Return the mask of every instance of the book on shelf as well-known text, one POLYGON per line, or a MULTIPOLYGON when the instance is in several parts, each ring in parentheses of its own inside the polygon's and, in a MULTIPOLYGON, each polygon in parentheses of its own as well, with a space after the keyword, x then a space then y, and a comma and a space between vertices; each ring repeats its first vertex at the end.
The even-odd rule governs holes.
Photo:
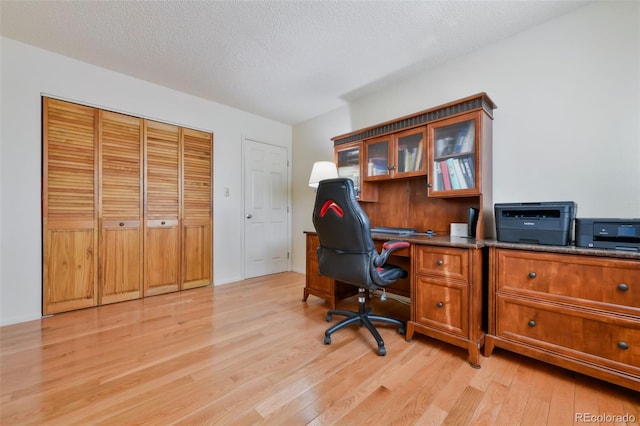
POLYGON ((467 184, 468 188, 475 188, 475 177, 473 163, 473 159, 470 157, 465 157, 460 159, 461 165, 462 170, 466 180, 467 180, 467 184))
POLYGON ((468 122, 466 126, 458 132, 453 149, 453 154, 472 152, 474 147, 475 137, 475 131, 474 120, 468 122))
POLYGON ((436 161, 434 162, 435 174, 435 178, 433 183, 435 191, 439 191, 445 189, 442 171, 441 163, 440 161, 436 161))
POLYGON ((465 176, 462 167, 461 162, 459 158, 453 158, 452 161, 454 165, 455 173, 461 190, 462 189, 466 189, 469 187, 465 176))
POLYGON ((465 139, 462 146, 461 152, 469 153, 474 151, 475 135, 475 130, 474 121, 470 121, 466 134, 465 139))
POLYGON ((451 190, 452 188, 449 170, 448 171, 448 166, 446 160, 441 160, 443 161, 439 161, 439 162, 441 166, 443 182, 443 189, 446 190, 451 190))
POLYGON ((416 161, 415 165, 414 170, 417 171, 422 169, 422 162, 424 154, 424 150, 422 141, 418 145, 416 156, 416 161))
POLYGON ((385 157, 379 156, 369 158, 368 165, 367 176, 375 176, 384 175, 388 174, 388 168, 387 164, 389 160, 385 157))
POLYGON ((462 152, 463 146, 465 142, 467 133, 467 129, 463 129, 458 133, 454 147, 453 152, 454 153, 458 153, 462 152))

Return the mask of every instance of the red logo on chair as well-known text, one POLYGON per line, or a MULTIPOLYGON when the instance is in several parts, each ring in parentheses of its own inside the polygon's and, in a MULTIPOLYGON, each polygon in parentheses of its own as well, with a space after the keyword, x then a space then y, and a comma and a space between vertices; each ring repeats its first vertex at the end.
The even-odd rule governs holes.
POLYGON ((335 201, 331 200, 327 200, 322 207, 320 211, 320 217, 324 217, 326 213, 330 210, 334 211, 334 212, 337 216, 341 218, 344 217, 344 213, 342 209, 335 201))

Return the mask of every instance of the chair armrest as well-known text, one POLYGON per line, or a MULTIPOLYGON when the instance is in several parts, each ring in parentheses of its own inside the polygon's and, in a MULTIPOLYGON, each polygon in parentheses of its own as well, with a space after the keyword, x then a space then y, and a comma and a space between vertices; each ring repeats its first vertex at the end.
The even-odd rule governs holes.
POLYGON ((410 247, 410 243, 405 241, 388 241, 383 244, 381 253, 376 257, 373 264, 377 267, 384 265, 391 254, 392 253, 397 250, 410 247))

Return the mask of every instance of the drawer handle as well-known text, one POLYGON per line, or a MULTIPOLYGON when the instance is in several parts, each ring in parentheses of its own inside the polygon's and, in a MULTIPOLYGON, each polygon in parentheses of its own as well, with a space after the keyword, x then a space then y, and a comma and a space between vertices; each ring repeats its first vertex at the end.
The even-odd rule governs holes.
POLYGON ((443 302, 439 302, 435 305, 439 308, 442 308, 444 306, 443 302))
POLYGON ((165 225, 167 223, 165 221, 161 221, 161 225, 165 225))
POLYGON ((617 287, 620 291, 628 291, 629 287, 626 283, 619 283, 617 287))
POLYGON ((532 279, 536 278, 536 276, 537 276, 535 272, 529 272, 528 277, 532 279))
POLYGON ((438 259, 440 260, 436 260, 438 261, 436 262, 438 266, 442 266, 444 263, 445 262, 441 259, 438 259))
POLYGON ((529 320, 528 322, 528 326, 530 327, 534 327, 536 326, 536 322, 533 320, 529 320))
POLYGON ((619 341, 617 345, 620 349, 625 350, 629 349, 629 345, 625 342, 623 341, 619 341))
POLYGON ((119 225, 121 227, 125 225, 125 223, 124 222, 120 222, 119 225))

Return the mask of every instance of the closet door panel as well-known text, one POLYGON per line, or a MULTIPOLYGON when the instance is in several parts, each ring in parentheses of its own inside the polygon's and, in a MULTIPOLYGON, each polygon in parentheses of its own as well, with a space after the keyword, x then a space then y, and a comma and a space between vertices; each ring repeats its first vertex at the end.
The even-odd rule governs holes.
POLYGON ((97 109, 66 102, 43 97, 43 174, 42 197, 43 231, 43 315, 97 305, 97 198, 96 194, 97 180, 97 152, 95 148, 97 136, 97 109))
POLYGON ((143 156, 142 131, 142 119, 112 112, 101 111, 100 116, 100 222, 101 226, 100 239, 100 303, 104 304, 142 297, 143 275, 142 253, 143 247, 142 220, 142 160, 143 156))
POLYGON ((177 220, 165 221, 151 220, 147 222, 145 236, 145 296, 153 295, 176 291, 180 288, 178 286, 179 268, 179 233, 180 229, 177 220))
POLYGON ((182 231, 183 237, 182 252, 182 288, 191 288, 211 284, 213 276, 212 267, 213 263, 212 230, 212 186, 213 182, 212 173, 212 134, 190 129, 183 129, 183 192, 182 203, 183 226, 182 231))
POLYGON ((183 222, 183 288, 191 288, 209 285, 212 280, 212 230, 209 222, 195 221, 184 219, 183 222))
POLYGON ((144 296, 179 290, 180 286, 180 201, 181 197, 180 184, 180 130, 177 126, 145 120, 145 220, 144 256, 144 296))

